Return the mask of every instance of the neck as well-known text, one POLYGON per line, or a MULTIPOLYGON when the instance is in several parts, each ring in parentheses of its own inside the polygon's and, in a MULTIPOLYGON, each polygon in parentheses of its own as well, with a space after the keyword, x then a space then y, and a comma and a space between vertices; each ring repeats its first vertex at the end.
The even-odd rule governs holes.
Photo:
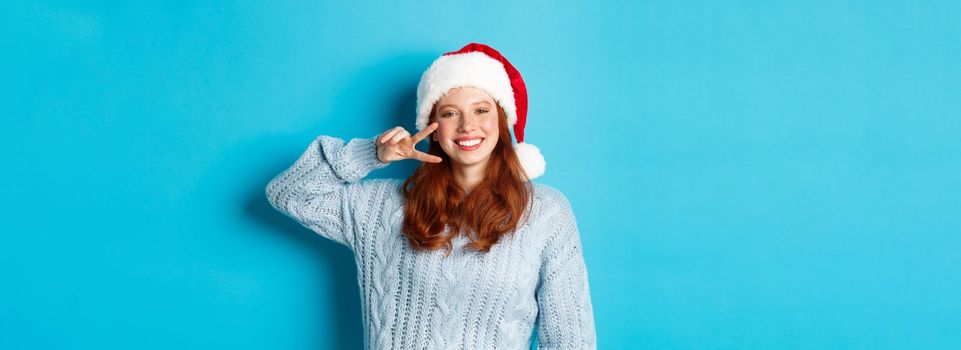
POLYGON ((465 189, 465 193, 469 193, 484 179, 486 167, 486 162, 477 164, 462 166, 455 166, 453 169, 453 175, 454 179, 458 185, 465 189))

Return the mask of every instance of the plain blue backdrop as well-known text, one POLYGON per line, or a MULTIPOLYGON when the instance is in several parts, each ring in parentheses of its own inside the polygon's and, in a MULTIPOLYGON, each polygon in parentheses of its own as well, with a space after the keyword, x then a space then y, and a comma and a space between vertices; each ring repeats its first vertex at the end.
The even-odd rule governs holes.
MULTIPOLYGON (((416 83, 434 57, 470 42, 486 43, 502 51, 523 74, 531 95, 527 140, 540 147, 549 164, 541 182, 562 190, 572 203, 583 240, 600 348, 717 349, 961 349, 961 6, 952 1, 674 2, 463 2, 375 3, 250 1, 80 2, 17 1, 0 4, 0 98, 3 208, 0 224, 0 349, 120 348, 348 349, 362 347, 359 289, 350 251, 324 239, 270 208, 263 193, 267 181, 292 163, 315 136, 371 137, 397 124, 413 130, 416 83)), ((369 176, 406 178, 417 162, 404 160, 369 176)))

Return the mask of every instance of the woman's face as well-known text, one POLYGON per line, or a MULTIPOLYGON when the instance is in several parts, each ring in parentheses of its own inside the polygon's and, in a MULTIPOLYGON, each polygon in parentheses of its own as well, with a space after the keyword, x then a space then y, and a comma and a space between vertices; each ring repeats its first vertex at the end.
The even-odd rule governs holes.
POLYGON ((465 166, 487 163, 494 148, 499 140, 499 120, 496 103, 487 93, 472 87, 453 88, 437 102, 435 113, 432 117, 432 121, 438 122, 438 128, 431 134, 433 140, 437 141, 454 164, 465 166))

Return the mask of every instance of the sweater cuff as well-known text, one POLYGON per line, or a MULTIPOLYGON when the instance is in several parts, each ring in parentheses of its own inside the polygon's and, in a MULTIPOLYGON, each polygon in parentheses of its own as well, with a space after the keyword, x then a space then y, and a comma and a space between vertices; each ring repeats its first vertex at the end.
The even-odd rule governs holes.
POLYGON ((346 177, 343 179, 349 182, 354 182, 358 181, 374 170, 383 168, 389 165, 391 162, 383 162, 377 157, 376 136, 369 138, 356 138, 350 141, 351 145, 347 147, 348 151, 345 158, 348 161, 347 166, 341 173, 346 177))

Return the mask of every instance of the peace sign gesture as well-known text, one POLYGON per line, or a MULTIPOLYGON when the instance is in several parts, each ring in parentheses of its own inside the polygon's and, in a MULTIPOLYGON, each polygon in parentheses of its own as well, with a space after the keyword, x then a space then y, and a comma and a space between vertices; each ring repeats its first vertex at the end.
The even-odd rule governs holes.
POLYGON ((403 128, 399 126, 390 129, 378 136, 375 143, 377 147, 377 155, 380 160, 384 162, 407 159, 414 159, 426 162, 435 163, 440 163, 442 158, 416 150, 414 146, 419 142, 425 138, 438 127, 439 123, 435 122, 413 136, 403 128))

